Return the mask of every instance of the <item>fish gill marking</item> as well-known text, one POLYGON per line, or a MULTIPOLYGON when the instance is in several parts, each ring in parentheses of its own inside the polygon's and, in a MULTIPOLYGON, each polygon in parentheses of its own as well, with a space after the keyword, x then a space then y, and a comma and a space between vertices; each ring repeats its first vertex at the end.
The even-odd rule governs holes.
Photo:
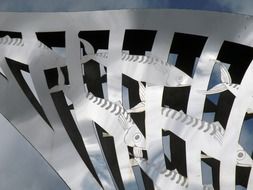
POLYGON ((145 64, 147 64, 148 60, 149 62, 149 57, 147 55, 142 63, 141 61, 140 63, 145 64))
POLYGON ((174 118, 177 113, 175 110, 172 114, 171 118, 174 119, 174 118))
POLYGON ((162 112, 161 110, 162 116, 166 110, 166 108, 164 107, 162 107, 162 112))
POLYGON ((167 111, 166 116, 168 117, 170 112, 173 110, 169 109, 171 110, 167 111))
POLYGON ((152 64, 153 62, 153 57, 150 57, 150 59, 148 63, 148 64, 152 64))
POLYGON ((181 180, 182 177, 181 174, 176 182, 178 184, 181 180))
POLYGON ((112 107, 112 103, 109 101, 108 100, 109 105, 106 107, 104 108, 107 110, 108 110, 112 107))
MULTIPOLYGON (((191 126, 194 127, 195 127, 200 123, 199 120, 195 119, 195 123, 191 126)), ((205 126, 203 125, 199 125, 201 126, 197 129, 201 129, 205 126)))
POLYGON ((85 93, 85 97, 88 98, 89 97, 89 93, 85 93))
POLYGON ((144 154, 143 156, 143 149, 142 149, 138 147, 133 147, 133 156, 136 158, 143 158, 144 154))
POLYGON ((96 96, 93 100, 93 104, 94 102, 95 104, 98 99, 96 96))
MULTIPOLYGON (((24 41, 20 38, 11 38, 7 35, 8 36, 5 36, 1 38, 0 39, 0 46, 10 46, 23 47, 24 45, 24 41)), ((39 41, 38 42, 37 47, 43 49, 51 49, 49 48, 43 43, 39 41)))
POLYGON ((140 63, 144 61, 145 57, 143 56, 141 56, 139 61, 138 62, 140 63))
POLYGON ((125 60, 125 59, 127 55, 128 54, 124 53, 122 54, 122 58, 120 59, 124 60, 125 60))
POLYGON ((119 105, 118 109, 119 108, 117 112, 114 114, 118 116, 122 111, 122 109, 119 105))
POLYGON ((168 177, 174 172, 170 171, 168 172, 170 173, 164 175, 167 177, 168 177))
POLYGON ((93 97, 91 93, 88 93, 87 96, 87 97, 90 101, 93 97))
POLYGON ((164 176, 172 181, 177 184, 183 187, 188 188, 188 182, 187 178, 178 173, 176 170, 167 170, 166 168, 162 169, 161 168, 160 166, 154 165, 146 161, 145 162, 148 170, 153 171, 159 171, 160 175, 164 175, 164 176))
POLYGON ((133 62, 136 62, 139 58, 137 55, 133 60, 133 62))
POLYGON ((180 121, 184 123, 188 118, 189 116, 185 114, 184 113, 184 118, 180 121))
POLYGON ((1 44, 5 44, 6 43, 8 39, 4 38, 1 38, 1 44))
POLYGON ((127 61, 132 61, 135 57, 137 55, 132 55, 134 56, 130 56, 130 59, 127 61))
POLYGON ((168 174, 165 174, 166 177, 170 177, 170 180, 175 181, 175 183, 181 185, 181 186, 185 186, 187 189, 188 185, 187 182, 187 178, 181 175, 177 172, 174 170, 170 170, 168 174))
POLYGON ((200 122, 198 119, 194 118, 193 119, 192 123, 188 124, 193 128, 198 125, 200 122), (196 122, 196 125, 195 124, 196 122))
POLYGON ((216 126, 214 125, 212 125, 212 129, 214 130, 210 133, 210 135, 214 135, 216 132, 216 126))
POLYGON ((193 122, 193 118, 192 117, 188 117, 191 119, 189 121, 184 124, 189 125, 193 122))
MULTIPOLYGON (((211 123, 210 125, 208 122, 207 127, 204 131, 205 132, 209 131, 210 127, 211 129, 211 123)), ((204 127, 204 125, 206 124, 202 123, 203 127, 204 127)))
POLYGON ((183 177, 183 182, 181 184, 183 187, 187 182, 187 178, 185 177, 183 177))
POLYGON ((107 111, 108 111, 116 116, 119 116, 117 115, 122 114, 126 120, 128 122, 132 124, 134 123, 134 122, 128 113, 119 105, 108 100, 94 96, 93 94, 89 92, 86 96, 92 103, 97 105, 107 111))
POLYGON ((21 39, 17 38, 15 39, 15 42, 13 43, 13 45, 16 45, 17 44, 17 45, 20 45, 20 43, 22 43, 21 39), (18 44, 17 44, 18 43, 18 44))
POLYGON ((98 100, 97 105, 100 105, 102 103, 103 99, 99 99, 99 102, 98 100))
POLYGON ((177 173, 175 171, 174 174, 171 178, 171 180, 175 180, 176 176, 177 173))
MULTIPOLYGON (((127 62, 135 63, 150 64, 156 65, 156 64, 160 63, 160 65, 166 65, 166 64, 167 63, 157 57, 152 56, 148 55, 149 56, 141 55, 132 55, 128 53, 124 52, 122 52, 121 55, 121 60, 127 62)), ((96 57, 108 58, 108 52, 100 52, 98 53, 92 55, 96 57)), ((170 65, 171 64, 167 64, 169 67, 170 65)))
POLYGON ((4 45, 15 46, 23 46, 24 44, 22 40, 23 39, 17 38, 10 38, 9 36, 5 36, 1 38, 0 39, 0 45, 4 45))
POLYGON ((15 40, 13 44, 14 45, 17 43, 18 39, 17 37, 16 39, 13 40, 15 40))
POLYGON ((199 124, 199 127, 197 128, 199 131, 203 131, 205 133, 209 133, 210 136, 215 136, 220 143, 224 134, 224 129, 220 126, 219 126, 215 123, 211 123, 211 124, 204 121, 202 121, 183 113, 184 112, 179 112, 175 110, 168 108, 162 108, 161 114, 165 116, 177 120, 177 121, 182 123, 193 128, 197 127, 199 124), (175 119, 175 115, 178 114, 178 115, 175 119))
POLYGON ((129 61, 141 63, 146 64, 156 64, 158 63, 165 64, 163 60, 161 60, 157 57, 152 56, 148 55, 150 56, 138 55, 131 55, 127 53, 123 52, 122 55, 121 60, 124 61, 129 61))
POLYGON ((181 119, 183 115, 180 111, 179 114, 179 115, 176 119, 177 121, 181 119))
POLYGON ((129 58, 131 58, 131 55, 128 54, 125 59, 125 61, 129 61, 129 58))
POLYGON ((116 104, 113 104, 113 110, 112 108, 111 113, 115 113, 117 108, 116 104))
POLYGON ((106 99, 102 105, 100 105, 103 109, 106 105, 107 103, 106 99))

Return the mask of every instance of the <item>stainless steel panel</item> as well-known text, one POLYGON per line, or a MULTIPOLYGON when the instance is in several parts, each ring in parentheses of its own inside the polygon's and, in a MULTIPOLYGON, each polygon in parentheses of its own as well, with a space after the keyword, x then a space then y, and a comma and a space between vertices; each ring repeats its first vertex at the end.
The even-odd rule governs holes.
MULTIPOLYGON (((241 135, 246 126, 252 124, 252 70, 252 44, 253 18, 249 16, 199 11, 171 10, 121 10, 67 13, 0 13, 0 55, 1 59, 0 92, 0 112, 34 147, 71 189, 143 189, 154 185, 154 189, 210 189, 233 190, 238 184, 252 190, 252 152, 248 147, 250 142, 249 138, 241 135), (212 167, 212 176, 208 176, 201 166, 201 161, 212 167), (200 38, 207 39, 201 47, 196 48, 200 38), (172 54, 176 55, 175 63, 170 63, 168 59, 172 54), (211 178, 212 184, 204 184, 204 176, 211 178), (98 32, 109 31, 109 35, 100 37, 98 32), (225 107, 220 101, 230 99, 225 107), (20 38, 15 36, 13 32, 20 32, 20 38), (206 114, 213 115, 207 122, 206 114), (39 33, 43 33, 44 37, 39 39, 39 33), (234 63, 235 58, 243 63, 234 63), (63 52, 55 51, 59 46, 63 52), (214 73, 216 82, 211 81, 214 73), (215 71, 214 66, 218 66, 219 70, 215 71), (163 140, 169 135, 169 140, 163 140)), ((245 131, 251 134, 249 126, 245 131)))

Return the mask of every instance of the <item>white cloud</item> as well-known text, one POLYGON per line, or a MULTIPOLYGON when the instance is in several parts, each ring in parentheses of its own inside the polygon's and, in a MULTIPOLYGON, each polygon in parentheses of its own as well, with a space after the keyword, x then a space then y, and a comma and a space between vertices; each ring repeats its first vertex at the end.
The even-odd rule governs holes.
POLYGON ((228 7, 232 12, 237 13, 245 14, 249 15, 253 15, 253 1, 251 0, 216 0, 220 5, 224 7, 228 7))
POLYGON ((183 2, 183 0, 10 0, 0 0, 0 11, 43 11, 47 11, 51 12, 58 11, 77 11, 100 10, 120 9, 137 8, 184 8, 210 10, 218 10, 220 11, 229 9, 233 12, 253 15, 253 0, 209 0, 201 2, 200 0, 192 0, 183 2), (220 7, 216 5, 220 5, 220 7))
POLYGON ((76 11, 99 10, 119 9, 136 8, 164 8, 169 6, 171 0, 129 0, 85 0, 48 0, 11 0, 13 1, 5 0, 1 0, 0 5, 0 11, 56 11, 76 11))

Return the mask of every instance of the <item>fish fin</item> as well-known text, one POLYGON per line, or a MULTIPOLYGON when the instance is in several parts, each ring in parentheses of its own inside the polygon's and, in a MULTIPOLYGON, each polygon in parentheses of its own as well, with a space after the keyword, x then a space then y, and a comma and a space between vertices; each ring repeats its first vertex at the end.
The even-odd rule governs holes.
POLYGON ((206 90, 199 90, 199 93, 203 94, 208 95, 219 93, 227 90, 227 88, 225 84, 223 83, 221 83, 216 85, 210 89, 205 91, 206 90))
POLYGON ((105 138, 106 137, 112 137, 109 133, 105 132, 102 132, 102 136, 105 138))
POLYGON ((139 84, 139 95, 142 102, 146 101, 145 100, 145 89, 146 89, 144 85, 143 86, 142 82, 138 82, 139 84))
POLYGON ((64 86, 65 84, 64 85, 65 79, 64 75, 62 71, 59 67, 57 68, 58 74, 58 85, 64 86))
POLYGON ((213 158, 207 155, 201 154, 201 159, 204 159, 213 158))
POLYGON ((231 84, 232 82, 231 76, 230 75, 227 69, 224 64, 220 63, 219 63, 221 75, 221 79, 222 83, 224 83, 231 84))
POLYGON ((9 42, 11 39, 9 35, 5 35, 7 36, 2 37, 2 39, 6 39, 7 41, 5 42, 9 42))
POLYGON ((145 111, 145 103, 143 102, 138 103, 136 106, 135 106, 132 108, 126 111, 129 113, 137 113, 145 111))
POLYGON ((80 39, 80 40, 84 47, 84 51, 85 51, 87 55, 94 54, 95 54, 95 51, 92 45, 87 41, 83 39, 80 39))

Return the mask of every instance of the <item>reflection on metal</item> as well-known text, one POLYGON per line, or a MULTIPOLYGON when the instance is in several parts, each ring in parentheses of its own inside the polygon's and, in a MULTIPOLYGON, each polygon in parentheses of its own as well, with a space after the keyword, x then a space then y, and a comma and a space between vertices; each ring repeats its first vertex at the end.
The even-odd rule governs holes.
POLYGON ((155 189, 196 190, 200 189, 231 190, 240 186, 253 190, 252 150, 253 144, 245 134, 251 134, 253 102, 253 62, 253 18, 247 16, 195 11, 163 10, 122 10, 75 13, 0 13, 0 53, 1 57, 0 94, 0 112, 36 149, 71 189, 155 189), (169 57, 175 55, 175 63, 169 63, 169 57))

